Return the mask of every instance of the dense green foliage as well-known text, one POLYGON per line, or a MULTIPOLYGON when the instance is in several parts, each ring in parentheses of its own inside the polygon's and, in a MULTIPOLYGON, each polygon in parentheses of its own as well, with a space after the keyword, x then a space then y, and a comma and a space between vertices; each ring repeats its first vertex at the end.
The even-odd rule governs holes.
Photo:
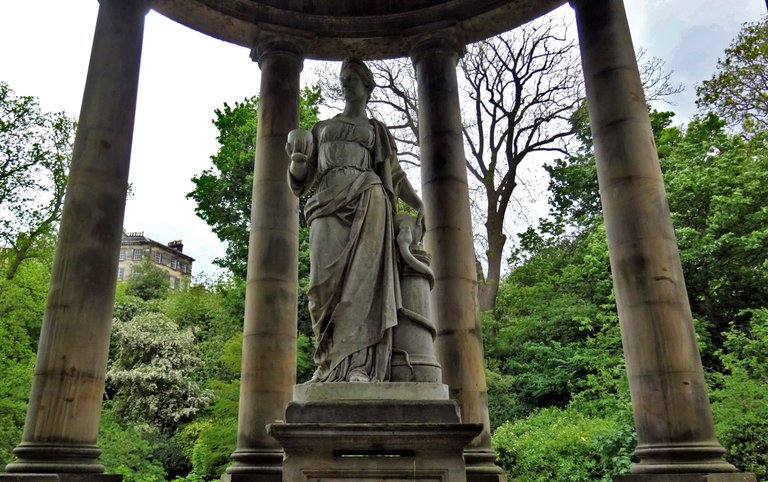
POLYGON ((133 421, 145 423, 165 433, 172 433, 183 423, 193 418, 198 411, 208 405, 210 396, 191 376, 203 361, 195 353, 196 349, 191 329, 180 330, 177 324, 162 313, 143 313, 126 322, 115 320, 112 334, 116 350, 107 373, 107 382, 110 391, 115 393, 115 415, 122 421, 133 421))
POLYGON ((630 454, 626 447, 634 442, 632 431, 611 417, 605 418, 590 417, 574 409, 545 408, 526 418, 506 423, 495 432, 493 440, 500 465, 506 469, 509 482, 592 481, 612 481, 612 476, 625 473, 630 464, 630 454))
POLYGON ((147 257, 139 263, 135 264, 132 268, 133 275, 126 281, 125 286, 126 295, 135 296, 145 301, 152 299, 164 298, 169 289, 168 275, 166 271, 161 268, 147 257))
POLYGON ((764 130, 768 128, 768 79, 765 69, 768 64, 768 16, 761 20, 744 24, 740 33, 725 51, 725 56, 718 61, 715 74, 709 79, 697 87, 698 105, 711 109, 734 125, 740 125, 745 131, 764 130))
MULTIPOLYGON (((230 270, 234 275, 244 279, 246 275, 246 268, 253 181, 253 169, 258 125, 258 98, 253 97, 237 103, 233 107, 225 103, 223 108, 215 110, 216 119, 212 121, 219 131, 219 148, 216 155, 211 156, 213 167, 192 178, 195 188, 187 195, 197 203, 195 212, 210 225, 214 233, 228 245, 225 258, 216 259, 215 263, 230 270)), ((322 97, 318 87, 302 89, 299 103, 301 128, 308 129, 318 121, 318 111, 322 97)))
MULTIPOLYGON (((493 313, 486 314, 485 331, 490 393, 504 386, 503 397, 491 398, 491 417, 497 429, 493 439, 512 480, 606 480, 628 468, 634 439, 627 383, 624 371, 593 157, 586 131, 584 150, 550 166, 552 217, 520 236, 519 246, 511 261, 513 268, 500 287, 499 300, 493 313)), ((671 113, 652 112, 652 119, 697 332, 710 387, 720 442, 729 450, 728 459, 738 467, 765 477, 768 403, 766 328, 768 257, 768 185, 762 179, 768 167, 765 132, 756 131, 748 138, 727 133, 724 120, 707 113, 683 127, 671 127, 671 113)))
POLYGON ((0 459, 0 466, 11 461, 10 450, 20 441, 34 366, 34 353, 42 324, 55 243, 55 237, 71 154, 71 144, 74 127, 74 121, 60 113, 48 113, 41 111, 37 98, 16 95, 7 84, 0 82, 0 341, 0 459))
POLYGON ((74 121, 61 113, 49 113, 41 111, 37 98, 29 96, 17 96, 6 83, 0 82, 0 268, 7 279, 13 278, 21 265, 27 259, 45 255, 45 250, 41 253, 39 249, 55 235, 60 218, 71 156, 75 125, 74 121))

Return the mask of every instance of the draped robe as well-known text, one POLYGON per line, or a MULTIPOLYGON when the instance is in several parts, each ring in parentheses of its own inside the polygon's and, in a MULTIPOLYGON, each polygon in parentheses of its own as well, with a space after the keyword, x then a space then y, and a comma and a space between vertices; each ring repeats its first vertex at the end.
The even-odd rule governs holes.
POLYGON ((306 203, 305 215, 310 228, 310 266, 309 307, 316 343, 315 361, 317 368, 312 380, 316 382, 347 381, 352 373, 364 373, 372 382, 389 380, 392 345, 392 329, 397 323, 397 313, 400 308, 399 282, 395 252, 393 217, 400 184, 405 177, 395 154, 394 141, 384 125, 376 120, 360 123, 338 116, 329 120, 319 122, 312 129, 315 150, 307 161, 307 176, 300 181, 289 174, 289 185, 298 197, 315 185, 315 192, 306 203))

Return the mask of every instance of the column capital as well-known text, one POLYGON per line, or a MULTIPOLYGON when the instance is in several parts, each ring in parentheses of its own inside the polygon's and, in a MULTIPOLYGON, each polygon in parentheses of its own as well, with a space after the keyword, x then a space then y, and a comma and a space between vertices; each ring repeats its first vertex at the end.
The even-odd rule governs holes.
POLYGON ((415 37, 411 42, 410 55, 413 62, 416 63, 426 54, 433 52, 443 55, 450 55, 455 56, 456 60, 462 57, 466 51, 464 36, 458 27, 451 27, 435 33, 429 33, 415 37))
POLYGON ((568 2, 571 7, 575 10, 580 10, 584 8, 590 4, 592 0, 569 0, 568 2))
MULTIPOLYGON (((152 6, 153 0, 131 0, 136 5, 142 10, 144 15, 148 13, 152 6)), ((129 2, 125 0, 98 0, 100 4, 111 1, 115 1, 121 4, 128 4, 129 2)))
POLYGON ((250 54, 253 61, 258 62, 260 66, 265 57, 272 55, 279 55, 291 57, 303 65, 304 55, 307 44, 312 40, 308 37, 301 37, 292 33, 285 33, 270 29, 263 29, 259 34, 255 42, 250 54))

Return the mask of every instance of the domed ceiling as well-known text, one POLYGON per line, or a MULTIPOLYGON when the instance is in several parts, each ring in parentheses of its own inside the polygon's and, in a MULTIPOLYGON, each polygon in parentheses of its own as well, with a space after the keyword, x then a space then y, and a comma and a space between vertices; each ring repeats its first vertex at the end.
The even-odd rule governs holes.
POLYGON ((563 4, 566 0, 153 0, 153 9, 180 23, 221 40, 252 48, 262 35, 279 34, 301 39, 307 58, 333 60, 352 55, 367 59, 406 56, 415 41, 425 35, 444 31, 450 35, 462 37, 467 44, 511 29, 546 13, 563 4))

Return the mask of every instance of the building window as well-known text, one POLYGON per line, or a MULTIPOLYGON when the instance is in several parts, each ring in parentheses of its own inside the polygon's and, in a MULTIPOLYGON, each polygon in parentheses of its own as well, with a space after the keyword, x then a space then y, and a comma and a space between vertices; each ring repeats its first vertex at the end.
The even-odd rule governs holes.
POLYGON ((188 264, 184 263, 181 263, 181 271, 183 274, 187 274, 188 272, 189 267, 188 264))
POLYGON ((142 258, 142 250, 140 249, 134 249, 133 252, 133 260, 136 261, 141 260, 142 258))
POLYGON ((177 284, 177 280, 175 277, 171 276, 169 276, 169 280, 170 286, 171 289, 175 289, 177 284))
POLYGON ((124 249, 120 249, 119 256, 119 261, 124 261, 126 258, 126 250, 124 249))
POLYGON ((154 253, 154 261, 159 264, 162 264, 162 260, 163 256, 162 253, 156 252, 158 253, 154 253))
POLYGON ((117 276, 118 280, 123 280, 124 278, 124 268, 120 267, 122 268, 118 268, 118 274, 117 276))
POLYGON ((178 259, 176 258, 172 258, 171 261, 171 268, 175 270, 178 270, 178 259))

